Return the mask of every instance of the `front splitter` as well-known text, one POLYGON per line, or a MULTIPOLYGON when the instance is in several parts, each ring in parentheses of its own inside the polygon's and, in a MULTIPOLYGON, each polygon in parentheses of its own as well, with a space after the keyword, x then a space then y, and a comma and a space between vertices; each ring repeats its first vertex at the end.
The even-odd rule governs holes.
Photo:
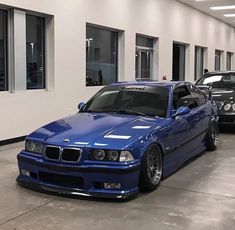
POLYGON ((16 180, 18 184, 22 186, 23 187, 33 190, 41 192, 47 192, 54 193, 62 195, 76 196, 91 197, 98 198, 117 199, 129 199, 136 196, 138 193, 138 191, 129 192, 119 193, 118 194, 116 193, 108 192, 108 193, 93 191, 95 192, 85 191, 81 189, 73 189, 55 186, 40 184, 41 183, 36 183, 23 180, 22 179, 19 175, 16 180))

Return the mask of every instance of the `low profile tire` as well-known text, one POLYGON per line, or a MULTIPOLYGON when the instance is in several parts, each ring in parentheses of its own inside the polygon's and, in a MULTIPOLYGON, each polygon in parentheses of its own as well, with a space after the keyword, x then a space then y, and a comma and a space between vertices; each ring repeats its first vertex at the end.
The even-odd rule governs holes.
POLYGON ((139 190, 142 192, 152 191, 156 189, 159 185, 161 180, 162 174, 162 156, 161 151, 158 145, 154 144, 152 144, 145 153, 142 160, 140 176, 139 181, 139 190))
POLYGON ((210 124, 210 126, 208 130, 206 140, 207 146, 207 150, 212 151, 216 150, 219 140, 219 136, 218 125, 216 121, 211 121, 210 124))

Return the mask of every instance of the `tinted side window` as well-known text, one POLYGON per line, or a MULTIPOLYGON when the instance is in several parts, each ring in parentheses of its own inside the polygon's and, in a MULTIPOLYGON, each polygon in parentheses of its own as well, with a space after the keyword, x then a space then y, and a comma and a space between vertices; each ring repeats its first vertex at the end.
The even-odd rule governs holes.
POLYGON ((190 93, 187 87, 184 85, 185 86, 180 86, 174 89, 173 94, 173 105, 174 109, 177 109, 179 107, 178 103, 180 99, 189 95, 190 95, 190 93))
POLYGON ((195 86, 191 85, 189 85, 189 86, 192 96, 198 99, 197 102, 198 106, 199 106, 205 103, 206 101, 205 95, 197 88, 195 86))

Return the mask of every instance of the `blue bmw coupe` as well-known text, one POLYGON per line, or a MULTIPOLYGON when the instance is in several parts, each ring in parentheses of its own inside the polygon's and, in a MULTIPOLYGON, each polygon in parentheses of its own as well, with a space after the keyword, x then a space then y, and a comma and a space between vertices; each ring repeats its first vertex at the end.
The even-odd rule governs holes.
POLYGON ((26 138, 25 147, 18 155, 19 176, 17 182, 27 188, 51 191, 64 194, 114 198, 126 198, 142 191, 151 191, 158 187, 161 179, 173 173, 185 162, 194 156, 201 153, 205 150, 215 150, 218 142, 218 135, 217 122, 218 118, 216 104, 204 95, 205 94, 189 82, 152 82, 131 82, 117 83, 103 88, 86 103, 79 103, 79 112, 71 116, 55 121, 40 128, 32 133, 26 138))

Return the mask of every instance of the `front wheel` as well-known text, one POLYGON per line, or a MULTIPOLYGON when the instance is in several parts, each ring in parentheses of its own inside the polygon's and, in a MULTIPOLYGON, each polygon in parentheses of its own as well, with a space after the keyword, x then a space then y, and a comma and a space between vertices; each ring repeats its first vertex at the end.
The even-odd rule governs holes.
POLYGON ((207 145, 207 149, 210 151, 212 151, 216 150, 219 140, 219 135, 218 126, 216 121, 211 121, 210 124, 210 126, 207 133, 206 141, 207 145))
POLYGON ((154 144, 148 148, 148 149, 144 155, 142 160, 140 176, 139 183, 139 190, 142 192, 148 191, 152 191, 156 189, 159 186, 162 175, 162 156, 161 151, 158 145, 154 144))

